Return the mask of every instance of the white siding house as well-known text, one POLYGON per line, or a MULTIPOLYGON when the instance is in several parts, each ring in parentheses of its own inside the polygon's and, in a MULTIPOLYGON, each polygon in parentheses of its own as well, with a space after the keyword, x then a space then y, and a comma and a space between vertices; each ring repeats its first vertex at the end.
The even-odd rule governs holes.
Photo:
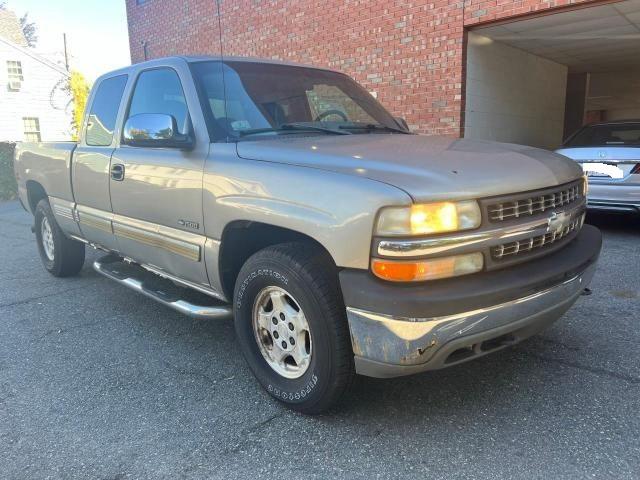
POLYGON ((68 74, 64 68, 42 57, 26 45, 26 41, 11 28, 9 35, 6 26, 18 20, 12 12, 4 10, 0 14, 0 50, 0 141, 44 141, 67 140, 71 138, 72 105, 70 96, 66 89, 68 74))

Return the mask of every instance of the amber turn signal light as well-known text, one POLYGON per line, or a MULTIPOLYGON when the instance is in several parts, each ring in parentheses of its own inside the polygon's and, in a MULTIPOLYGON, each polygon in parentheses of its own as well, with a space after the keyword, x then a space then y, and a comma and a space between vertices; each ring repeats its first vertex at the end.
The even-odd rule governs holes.
POLYGON ((458 276, 477 272, 483 269, 483 257, 481 253, 468 254, 416 261, 401 262, 382 259, 372 259, 371 266, 373 273, 378 277, 385 280, 397 282, 407 282, 433 280, 458 276))

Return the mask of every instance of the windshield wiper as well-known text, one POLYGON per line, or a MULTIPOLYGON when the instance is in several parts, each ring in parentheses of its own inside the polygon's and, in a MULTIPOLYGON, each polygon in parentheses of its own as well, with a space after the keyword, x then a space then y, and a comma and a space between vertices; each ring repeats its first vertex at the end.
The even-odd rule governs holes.
POLYGON ((406 130, 380 124, 354 124, 352 125, 341 125, 337 128, 348 130, 352 130, 383 131, 387 131, 405 134, 413 134, 406 130))
POLYGON ((252 129, 239 131, 240 137, 244 136, 263 133, 289 131, 317 131, 339 135, 347 135, 351 133, 324 127, 294 123, 285 123, 287 124, 282 124, 277 127, 272 127, 252 129))

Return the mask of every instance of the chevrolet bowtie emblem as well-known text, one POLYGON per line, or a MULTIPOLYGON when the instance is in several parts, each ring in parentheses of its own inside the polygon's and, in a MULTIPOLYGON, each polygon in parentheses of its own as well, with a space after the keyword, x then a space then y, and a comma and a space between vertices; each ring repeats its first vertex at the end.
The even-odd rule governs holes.
POLYGON ((557 212, 553 211, 547 220, 547 232, 557 232, 562 230, 569 224, 570 220, 570 215, 565 212, 557 212))

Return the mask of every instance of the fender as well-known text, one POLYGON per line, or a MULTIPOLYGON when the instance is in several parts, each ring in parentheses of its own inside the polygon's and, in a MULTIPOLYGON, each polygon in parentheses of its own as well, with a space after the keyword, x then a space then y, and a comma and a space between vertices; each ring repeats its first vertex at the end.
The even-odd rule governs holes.
POLYGON ((264 223, 301 233, 319 242, 331 255, 338 267, 368 269, 373 227, 377 212, 383 206, 411 204, 411 198, 400 189, 377 181, 313 168, 238 158, 233 145, 225 144, 214 144, 205 166, 203 198, 205 231, 209 238, 220 240, 225 227, 232 222, 240 220, 264 223))

